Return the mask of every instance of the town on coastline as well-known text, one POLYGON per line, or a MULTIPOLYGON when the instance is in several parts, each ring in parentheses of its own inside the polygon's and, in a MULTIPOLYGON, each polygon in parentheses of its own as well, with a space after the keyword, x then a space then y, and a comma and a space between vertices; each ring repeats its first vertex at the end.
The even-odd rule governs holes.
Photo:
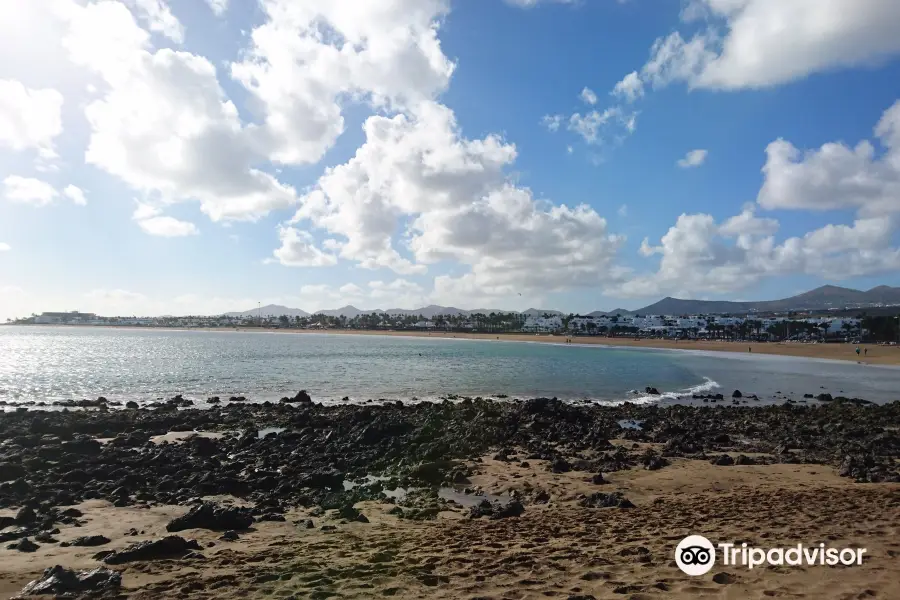
POLYGON ((763 342, 788 340, 849 342, 856 343, 863 341, 896 344, 900 337, 900 315, 868 315, 864 312, 852 317, 793 312, 781 315, 652 315, 628 314, 592 315, 502 312, 438 315, 428 318, 421 314, 376 312, 359 314, 354 316, 318 314, 303 316, 263 314, 256 316, 244 315, 142 317, 128 316, 105 317, 90 313, 72 312, 46 312, 21 319, 7 319, 7 325, 61 325, 183 328, 247 328, 325 330, 423 331, 473 333, 521 333, 619 337, 713 340, 747 340, 763 342))

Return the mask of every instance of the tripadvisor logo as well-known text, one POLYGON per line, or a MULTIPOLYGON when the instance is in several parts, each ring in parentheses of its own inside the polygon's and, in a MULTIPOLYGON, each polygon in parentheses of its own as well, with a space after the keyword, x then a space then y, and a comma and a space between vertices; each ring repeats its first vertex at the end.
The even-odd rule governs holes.
POLYGON ((719 543, 715 545, 705 537, 697 535, 690 535, 682 540, 675 549, 675 562, 686 575, 697 576, 708 573, 715 564, 718 557, 723 566, 743 566, 749 569, 764 565, 812 566, 817 565, 834 566, 838 564, 849 566, 862 564, 863 555, 868 551, 864 548, 836 548, 826 547, 824 543, 810 546, 799 543, 794 546, 763 549, 750 546, 745 543, 738 545, 734 543, 719 543))

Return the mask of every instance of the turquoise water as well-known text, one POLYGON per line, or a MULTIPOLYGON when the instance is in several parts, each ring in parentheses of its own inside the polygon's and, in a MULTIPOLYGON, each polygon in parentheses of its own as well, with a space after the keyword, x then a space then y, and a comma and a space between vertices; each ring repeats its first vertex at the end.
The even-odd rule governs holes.
POLYGON ((562 399, 617 403, 626 400, 641 402, 685 402, 693 391, 730 393, 735 388, 769 398, 777 391, 794 394, 830 392, 882 402, 900 398, 900 370, 847 363, 755 355, 704 353, 495 341, 355 335, 301 334, 262 332, 134 330, 49 327, 0 327, 0 400, 11 402, 27 400, 44 401, 104 397, 114 400, 150 401, 179 394, 198 401, 210 396, 242 395, 253 401, 272 400, 305 389, 318 401, 401 399, 435 399, 447 394, 482 396, 505 394, 514 399, 553 395, 562 399), (631 391, 656 386, 664 395, 651 398, 631 391))

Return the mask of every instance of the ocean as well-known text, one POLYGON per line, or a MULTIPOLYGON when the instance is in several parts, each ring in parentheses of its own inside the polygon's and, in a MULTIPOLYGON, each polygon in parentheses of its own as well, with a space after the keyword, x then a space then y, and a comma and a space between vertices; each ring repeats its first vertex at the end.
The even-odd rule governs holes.
POLYGON ((193 331, 0 326, 0 400, 8 402, 93 399, 101 395, 111 400, 149 402, 182 394, 202 405, 208 396, 245 396, 250 401, 276 400, 304 389, 318 402, 381 400, 436 400, 448 394, 489 397, 503 394, 510 398, 555 397, 565 400, 615 404, 627 401, 642 403, 695 403, 693 393, 722 393, 729 399, 734 388, 760 397, 762 401, 784 401, 776 392, 802 398, 803 394, 825 392, 882 403, 900 399, 900 368, 759 354, 719 353, 442 338, 199 330, 193 331), (659 397, 642 393, 647 385, 659 389, 659 397))

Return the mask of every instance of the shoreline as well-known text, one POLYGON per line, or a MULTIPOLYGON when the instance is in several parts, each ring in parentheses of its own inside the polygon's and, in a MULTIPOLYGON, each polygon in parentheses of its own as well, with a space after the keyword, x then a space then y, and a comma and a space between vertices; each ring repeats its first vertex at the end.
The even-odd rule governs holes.
POLYGON ((571 345, 622 348, 699 351, 711 353, 746 354, 762 354, 776 356, 844 361, 870 365, 900 366, 900 346, 883 346, 875 344, 859 344, 869 352, 856 356, 855 351, 856 345, 845 343, 814 343, 699 341, 681 341, 654 339, 640 339, 594 336, 567 337, 563 335, 511 333, 476 333, 323 329, 319 330, 251 328, 246 327, 230 328, 198 328, 72 325, 20 325, 17 327, 34 327, 127 330, 140 331, 243 332, 282 334, 331 335, 362 335, 392 337, 406 337, 540 343, 562 345, 568 345, 566 339, 572 340, 571 345))

